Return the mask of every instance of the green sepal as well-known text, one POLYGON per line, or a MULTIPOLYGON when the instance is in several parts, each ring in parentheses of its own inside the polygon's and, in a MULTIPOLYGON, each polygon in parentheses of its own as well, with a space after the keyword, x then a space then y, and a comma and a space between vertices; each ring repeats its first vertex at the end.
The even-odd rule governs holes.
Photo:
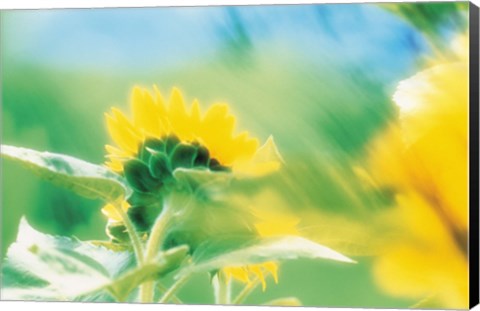
POLYGON ((155 154, 152 154, 149 161, 149 167, 150 173, 152 176, 161 180, 164 180, 170 177, 171 177, 171 170, 169 160, 167 156, 163 153, 159 153, 155 154))
POLYGON ((151 228, 162 209, 162 204, 153 204, 146 206, 147 205, 136 206, 132 206, 128 209, 127 214, 136 228, 140 232, 148 232, 151 228))
POLYGON ((163 140, 157 139, 147 139, 144 143, 142 147, 142 149, 149 151, 149 153, 163 153, 165 152, 166 144, 163 140))
POLYGON ((134 191, 127 199, 127 201, 131 206, 148 205, 155 204, 159 202, 161 202, 161 198, 159 194, 158 193, 154 194, 138 192, 134 191))
POLYGON ((174 149, 180 142, 179 138, 175 136, 170 136, 165 139, 165 151, 167 154, 171 154, 171 153, 174 149))
POLYGON ((185 168, 190 168, 192 167, 197 154, 197 149, 195 146, 187 144, 178 144, 174 149, 171 154, 170 158, 170 162, 173 170, 180 167, 185 168))
POLYGON ((150 171, 148 166, 143 162, 137 159, 133 159, 125 163, 124 168, 124 173, 128 183, 135 191, 144 192, 150 192, 160 187, 162 182, 150 175, 150 171))
POLYGON ((124 224, 120 222, 109 222, 107 225, 106 229, 106 233, 112 241, 120 243, 128 242, 129 241, 129 237, 128 233, 124 224))
POLYGON ((208 149, 203 146, 198 146, 197 149, 197 154, 194 160, 193 165, 195 167, 209 167, 210 163, 210 155, 208 149))
POLYGON ((212 171, 216 171, 227 172, 231 169, 225 166, 221 165, 219 161, 215 159, 211 159, 210 158, 209 167, 212 171))

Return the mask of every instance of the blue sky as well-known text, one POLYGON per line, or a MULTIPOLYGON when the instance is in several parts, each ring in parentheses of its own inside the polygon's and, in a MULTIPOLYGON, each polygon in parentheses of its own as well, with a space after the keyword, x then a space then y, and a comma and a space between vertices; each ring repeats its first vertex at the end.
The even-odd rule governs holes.
POLYGON ((342 65, 369 67, 374 75, 390 78, 411 67, 418 55, 426 50, 426 45, 418 32, 394 15, 371 4, 334 4, 330 5, 314 5, 218 7, 111 9, 82 9, 11 11, 3 13, 2 35, 6 60, 24 62, 69 69, 81 68, 94 69, 147 70, 151 68, 159 69, 191 64, 198 60, 215 59, 233 30, 234 24, 231 19, 232 11, 241 23, 255 52, 261 54, 293 54, 312 62, 333 61, 342 65))

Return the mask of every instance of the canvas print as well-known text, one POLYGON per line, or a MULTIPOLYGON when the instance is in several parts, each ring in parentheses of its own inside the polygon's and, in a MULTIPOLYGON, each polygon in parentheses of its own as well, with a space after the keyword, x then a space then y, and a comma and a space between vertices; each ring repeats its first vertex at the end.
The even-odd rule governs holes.
POLYGON ((395 3, 22 10, 1 10, 1 300, 297 306, 465 309, 469 307, 469 193, 469 66, 471 10, 479 10, 468 2, 395 3))

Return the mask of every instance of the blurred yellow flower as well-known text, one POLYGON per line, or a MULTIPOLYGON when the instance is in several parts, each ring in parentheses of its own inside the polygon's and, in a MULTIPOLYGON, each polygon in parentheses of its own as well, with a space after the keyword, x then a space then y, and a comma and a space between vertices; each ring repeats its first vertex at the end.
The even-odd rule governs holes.
MULTIPOLYGON (((259 237, 269 237, 291 235, 295 235, 299 236, 300 232, 296 229, 301 219, 289 213, 282 208, 282 204, 277 195, 270 191, 264 191, 255 198, 255 205, 249 208, 256 218, 255 228, 259 237)), ((249 286, 254 284, 253 280, 258 280, 262 285, 262 290, 266 290, 266 277, 270 274, 273 278, 275 283, 278 283, 278 263, 271 261, 264 263, 239 267, 230 266, 222 269, 226 276, 226 282, 230 281, 232 278, 249 286)))
POLYGON ((248 286, 252 286, 254 278, 258 278, 262 285, 262 290, 266 290, 266 277, 269 273, 273 276, 275 283, 278 283, 278 273, 277 275, 278 268, 278 264, 270 261, 265 263, 249 265, 242 267, 226 267, 222 269, 225 274, 227 278, 226 281, 229 282, 232 278, 237 280, 248 285, 248 286))
POLYGON ((447 61, 445 57, 434 62, 433 66, 400 83, 394 95, 394 100, 399 108, 399 123, 391 125, 388 130, 376 139, 369 150, 368 170, 376 187, 395 191, 394 207, 386 211, 381 217, 388 233, 387 245, 382 248, 374 266, 374 276, 379 285, 387 292, 396 296, 427 300, 442 307, 461 309, 468 307, 468 254, 467 250, 468 228, 468 41, 462 36, 455 44, 456 59, 447 61))

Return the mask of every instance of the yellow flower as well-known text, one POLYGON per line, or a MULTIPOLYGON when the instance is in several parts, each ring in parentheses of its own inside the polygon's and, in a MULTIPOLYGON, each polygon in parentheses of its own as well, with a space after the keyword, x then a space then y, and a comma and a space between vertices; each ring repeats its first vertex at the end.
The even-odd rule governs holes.
POLYGON ((467 249, 468 227, 468 56, 468 43, 464 37, 456 43, 463 43, 463 49, 456 49, 457 57, 454 61, 447 62, 443 59, 434 63, 434 66, 400 83, 393 98, 399 109, 399 123, 391 125, 389 129, 374 141, 369 153, 369 171, 375 183, 380 189, 394 190, 394 207, 388 210, 381 216, 385 226, 384 230, 389 230, 388 241, 374 264, 375 279, 386 292, 396 296, 427 300, 447 308, 463 309, 468 307, 468 256, 467 249))
POLYGON ((121 172, 125 161, 138 155, 140 146, 149 138, 160 139, 170 136, 176 136, 181 142, 188 143, 198 142, 208 150, 210 158, 214 159, 224 166, 229 167, 235 172, 247 174, 258 174, 267 173, 279 168, 279 162, 263 158, 265 155, 258 155, 259 147, 258 139, 250 137, 249 133, 245 131, 238 134, 234 134, 236 120, 234 116, 229 113, 227 103, 218 103, 210 106, 206 113, 202 115, 199 102, 195 99, 189 107, 186 106, 180 90, 175 87, 172 91, 167 105, 159 91, 155 86, 153 94, 146 90, 139 87, 134 87, 131 99, 132 119, 127 117, 119 110, 113 107, 110 114, 106 114, 107 127, 111 137, 117 146, 106 145, 106 149, 109 154, 108 166, 114 171, 121 172))

